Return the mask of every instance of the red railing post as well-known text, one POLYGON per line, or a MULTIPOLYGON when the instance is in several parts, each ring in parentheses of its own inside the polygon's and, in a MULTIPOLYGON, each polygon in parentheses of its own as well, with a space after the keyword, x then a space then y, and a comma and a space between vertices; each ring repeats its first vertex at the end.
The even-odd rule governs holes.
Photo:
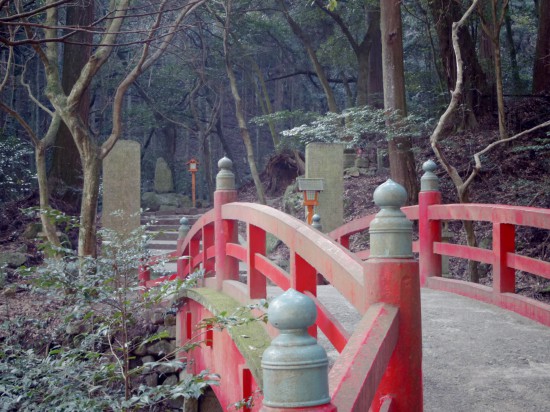
POLYGON ((149 264, 146 259, 142 259, 141 264, 138 269, 138 285, 143 288, 146 288, 146 284, 150 279, 151 272, 149 264))
POLYGON ((257 254, 266 255, 266 232, 254 225, 248 224, 247 233, 247 239, 248 249, 247 253, 248 273, 248 285, 249 297, 253 299, 266 298, 266 279, 256 268, 255 256, 257 254))
POLYGON ((407 193, 403 187, 389 180, 376 189, 373 196, 375 203, 382 209, 370 224, 370 255, 364 267, 366 309, 376 303, 386 303, 397 307, 399 319, 398 336, 395 348, 381 380, 371 405, 362 405, 360 410, 382 411, 389 397, 394 408, 399 411, 418 412, 423 411, 422 370, 422 350, 420 288, 418 272, 418 263, 414 258, 412 250, 412 222, 408 220, 401 210, 407 199, 407 193))
POLYGON ((237 232, 237 226, 234 221, 226 220, 222 219, 222 209, 223 205, 236 201, 237 197, 237 192, 235 188, 235 178, 232 169, 232 161, 225 156, 218 163, 219 171, 216 177, 216 190, 214 193, 214 206, 215 220, 214 224, 215 240, 215 259, 216 289, 221 290, 225 280, 238 280, 238 262, 233 258, 226 254, 226 243, 235 243, 238 241, 237 232))
MULTIPOLYGON (((188 274, 188 265, 190 265, 190 261, 189 256, 184 255, 186 251, 183 247, 183 243, 189 232, 190 228, 189 221, 185 216, 180 219, 180 226, 178 230, 177 250, 181 251, 182 255, 177 258, 176 266, 177 268, 177 274, 179 279, 184 279, 188 274)), ((189 252, 189 248, 187 248, 187 252, 189 252)))
POLYGON ((512 253, 515 251, 515 226, 511 224, 505 224, 493 221, 493 251, 494 255, 493 272, 493 291, 498 294, 503 293, 515 293, 515 269, 508 267, 506 261, 508 251, 512 253))
POLYGON ((428 211, 430 205, 441 204, 441 194, 437 176, 433 173, 437 166, 433 161, 427 160, 423 165, 424 174, 421 179, 421 190, 419 194, 419 260, 420 282, 423 287, 428 277, 437 276, 441 277, 442 271, 442 260, 441 255, 433 253, 433 243, 441 241, 441 222, 437 220, 430 220, 428 211))

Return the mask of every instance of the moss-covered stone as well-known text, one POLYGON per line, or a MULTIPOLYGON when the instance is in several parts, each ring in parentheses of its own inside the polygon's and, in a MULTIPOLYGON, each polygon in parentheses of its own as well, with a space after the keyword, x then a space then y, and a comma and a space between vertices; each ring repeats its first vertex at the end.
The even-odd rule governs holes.
MULTIPOLYGON (((263 381, 261 365, 261 360, 263 352, 270 344, 271 340, 262 324, 258 322, 251 322, 246 324, 229 328, 227 330, 236 346, 242 355, 246 360, 249 368, 259 386, 263 387, 263 381)), ((186 289, 174 300, 178 301, 184 298, 189 298, 199 303, 216 316, 223 312, 231 314, 244 307, 243 305, 227 295, 211 289, 205 288, 186 289)), ((244 310, 245 316, 255 316, 248 310, 244 310)))

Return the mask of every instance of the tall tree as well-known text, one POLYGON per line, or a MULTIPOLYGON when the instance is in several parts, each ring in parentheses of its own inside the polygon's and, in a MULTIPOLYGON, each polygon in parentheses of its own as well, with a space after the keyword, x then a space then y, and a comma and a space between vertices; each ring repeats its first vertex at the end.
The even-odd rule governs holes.
MULTIPOLYGON (((382 54, 384 99, 384 109, 390 111, 396 111, 402 116, 406 116, 407 112, 406 106, 402 33, 402 27, 400 3, 398 0, 381 0, 380 4, 381 14, 382 54)), ((388 140, 388 147, 390 166, 390 171, 392 179, 404 186, 408 194, 408 204, 416 203, 418 195, 418 187, 414 155, 412 149, 412 140, 410 136, 399 136, 388 140)))
MULTIPOLYGON (((361 20, 366 23, 366 29, 362 30, 354 30, 340 13, 327 7, 325 0, 315 0, 315 4, 332 18, 342 32, 351 47, 357 61, 357 82, 356 105, 361 106, 366 105, 369 101, 369 83, 374 86, 373 82, 369 82, 371 75, 376 74, 371 72, 371 63, 375 63, 377 57, 374 53, 382 50, 376 49, 371 53, 372 46, 380 43, 380 11, 374 6, 365 2, 361 6, 362 10, 353 10, 350 14, 356 17, 363 17, 361 20), (356 39, 357 32, 361 33, 356 39)), ((381 89, 373 90, 374 94, 382 91, 381 89)))
POLYGON ((543 93, 550 94, 550 1, 539 1, 538 13, 539 19, 538 28, 538 32, 533 73, 533 85, 532 90, 534 94, 543 93))
POLYGON ((383 83, 382 60, 382 49, 380 23, 380 9, 370 7, 367 11, 367 23, 372 36, 368 59, 367 90, 367 104, 376 108, 383 108, 383 83))
POLYGON ((227 0, 224 5, 225 11, 225 18, 223 21, 223 47, 224 59, 227 75, 229 79, 231 92, 235 106, 235 114, 243 141, 246 149, 247 159, 252 177, 254 182, 260 203, 266 204, 265 194, 256 164, 253 147, 245 116, 245 112, 243 106, 237 83, 237 79, 234 71, 229 41, 231 27, 232 5, 232 0, 227 0))
MULTIPOLYGON (((165 0, 147 11, 146 4, 137 15, 131 12, 130 0, 117 0, 112 2, 107 13, 108 18, 102 19, 106 24, 98 45, 84 66, 69 93, 64 93, 60 76, 59 58, 60 44, 67 36, 58 37, 59 17, 60 9, 66 1, 47 0, 44 6, 40 5, 32 14, 39 16, 45 12, 46 16, 40 24, 28 23, 29 12, 22 12, 6 17, 4 21, 15 22, 25 28, 26 38, 13 42, 7 42, 10 47, 22 44, 29 44, 39 57, 45 70, 47 85, 45 94, 54 110, 51 117, 55 120, 57 116, 67 125, 77 147, 83 169, 83 194, 80 215, 78 250, 79 256, 96 255, 96 221, 102 160, 107 156, 121 135, 122 129, 122 106, 124 96, 130 85, 162 55, 171 42, 184 18, 206 0, 192 0, 184 4, 172 4, 165 0), (142 16, 147 24, 138 31, 144 35, 144 40, 136 40, 143 45, 135 63, 127 72, 118 85, 112 103, 112 125, 109 135, 102 144, 98 141, 80 115, 79 103, 96 75, 108 60, 117 43, 120 33, 124 30, 123 24, 130 15, 137 18, 142 16), (43 38, 40 32, 34 29, 43 30, 43 38)), ((39 175, 39 183, 44 178, 39 175)))
POLYGON ((495 82, 497 99, 498 115, 499 132, 501 140, 508 138, 505 121, 505 114, 502 70, 500 42, 500 34, 504 21, 508 6, 508 0, 489 0, 489 3, 485 2, 484 7, 478 6, 478 11, 481 18, 481 25, 484 32, 489 39, 492 46, 492 55, 494 58, 494 64, 495 82))
MULTIPOLYGON (((459 125, 460 128, 475 128, 478 124, 476 116, 484 111, 483 98, 488 89, 485 75, 478 60, 474 41, 467 27, 461 26, 459 37, 460 46, 464 60, 468 62, 464 69, 464 79, 465 85, 462 100, 465 110, 463 110, 459 125)), ((454 0, 429 0, 430 10, 434 20, 439 42, 439 49, 441 60, 447 83, 447 90, 453 90, 455 86, 457 77, 455 56, 453 52, 451 35, 453 22, 459 21, 462 15, 461 3, 454 0)))
POLYGON ((296 37, 299 39, 305 49, 323 89, 327 100, 329 111, 336 113, 339 111, 338 108, 334 93, 330 85, 325 71, 318 58, 312 42, 309 36, 292 17, 285 3, 285 0, 278 0, 279 4, 280 5, 284 16, 296 37))
MULTIPOLYGON (((52 164, 48 178, 52 194, 70 204, 76 211, 80 206, 82 183, 82 167, 77 147, 70 132, 65 123, 61 122, 53 147, 52 164)), ((92 49, 93 33, 87 29, 75 33, 66 41, 63 47, 62 82, 63 93, 69 94, 79 76, 82 69, 90 57, 92 49)), ((65 27, 90 27, 93 22, 95 2, 90 0, 67 5, 65 27)), ((90 91, 88 87, 79 102, 79 112, 83 122, 88 125, 90 106, 90 91)), ((69 33, 70 29, 64 30, 69 33)))

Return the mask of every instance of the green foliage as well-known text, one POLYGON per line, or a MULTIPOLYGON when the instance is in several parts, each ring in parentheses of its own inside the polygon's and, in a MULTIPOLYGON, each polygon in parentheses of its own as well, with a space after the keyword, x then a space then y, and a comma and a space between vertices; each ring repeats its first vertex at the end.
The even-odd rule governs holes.
POLYGON ((214 328, 218 330, 222 330, 228 328, 245 325, 254 322, 260 321, 264 323, 268 321, 266 312, 257 317, 252 317, 248 314, 251 310, 258 309, 266 311, 268 307, 268 301, 262 298, 257 304, 253 304, 237 308, 233 313, 229 314, 224 311, 218 315, 208 318, 204 318, 198 325, 199 328, 206 329, 214 328))
POLYGON ((343 110, 341 113, 328 113, 315 119, 311 122, 282 132, 283 138, 296 138, 305 144, 312 142, 340 142, 350 146, 363 146, 369 142, 385 139, 389 140, 403 135, 416 137, 421 135, 426 129, 430 122, 413 115, 403 118, 396 112, 389 112, 367 106, 343 110))
POLYGON ((18 341, 22 336, 17 332, 21 326, 29 323, 29 319, 14 319, 1 325, 8 337, 0 352, 0 411, 25 410, 80 411, 123 410, 138 408, 156 404, 164 400, 182 397, 198 397, 206 386, 216 384, 219 377, 205 372, 172 385, 162 385, 156 388, 142 386, 132 391, 131 381, 142 373, 143 369, 163 365, 182 369, 186 364, 172 359, 173 353, 167 354, 157 362, 151 362, 135 368, 130 367, 130 355, 134 349, 147 342, 164 337, 160 334, 144 339, 130 332, 138 324, 144 309, 150 308, 178 294, 182 288, 192 287, 202 275, 200 271, 184 281, 167 282, 143 292, 138 284, 137 271, 143 260, 149 258, 144 247, 147 240, 144 228, 140 228, 127 237, 105 230, 100 232, 103 239, 102 255, 97 258, 80 258, 69 251, 63 259, 48 259, 45 265, 32 270, 23 268, 20 272, 29 276, 32 290, 36 297, 44 302, 54 301, 63 303, 55 315, 63 321, 60 330, 46 343, 58 342, 43 355, 25 347, 18 341), (78 334, 67 340, 67 327, 78 328, 78 334))
MULTIPOLYGON (((526 146, 524 145, 517 146, 512 148, 511 151, 516 153, 520 152, 531 151, 539 154, 550 151, 550 138, 544 137, 539 138, 534 138, 530 144, 526 146)), ((550 136, 550 132, 548 132, 549 137, 550 136)))
POLYGON ((28 194, 32 190, 34 176, 29 166, 29 158, 33 153, 32 149, 26 142, 14 137, 5 137, 0 131, 0 204, 20 198, 28 194))

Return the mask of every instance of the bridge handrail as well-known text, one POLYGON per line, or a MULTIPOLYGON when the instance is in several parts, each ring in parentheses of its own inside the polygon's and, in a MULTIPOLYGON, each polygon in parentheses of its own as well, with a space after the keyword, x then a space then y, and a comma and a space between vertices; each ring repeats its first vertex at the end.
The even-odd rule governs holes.
MULTIPOLYGON (((410 220, 419 220, 419 239, 413 247, 419 254, 421 285, 432 288, 455 293, 496 305, 515 312, 544 324, 550 327, 550 305, 515 293, 515 271, 519 270, 550 279, 550 262, 516 253, 515 246, 515 226, 523 226, 550 230, 550 210, 532 207, 491 204, 441 204, 441 195, 436 184, 433 188, 429 184, 419 194, 419 205, 401 208, 410 220), (450 220, 491 222, 493 226, 493 248, 489 249, 442 242, 441 235, 441 222, 450 220), (493 265, 493 288, 466 281, 442 278, 441 258, 443 255, 472 260, 493 265)), ((368 215, 349 222, 329 233, 329 236, 348 248, 350 236, 368 229, 375 215, 368 215)), ((364 250, 356 253, 362 258, 368 257, 370 251, 364 250)), ((426 170, 425 176, 430 174, 430 170, 426 170)), ((435 175, 430 177, 433 184, 435 175)))
MULTIPOLYGON (((290 248, 291 260, 295 260, 294 254, 306 262, 318 273, 324 276, 341 294, 361 312, 366 310, 358 292, 363 289, 364 264, 356 256, 343 248, 328 237, 305 223, 289 215, 268 206, 235 202, 223 206, 222 215, 223 219, 236 220, 248 224, 247 230, 250 234, 250 225, 277 238, 290 248)), ((291 284, 293 285, 301 281, 298 277, 299 265, 291 262, 290 273, 291 284)), ((259 255, 255 252, 254 259, 259 255)), ((253 262, 255 266, 257 262, 253 262)))
MULTIPOLYGON (((343 405, 349 394, 359 402, 372 401, 373 410, 379 410, 379 400, 391 395, 419 411, 422 407, 422 389, 418 379, 410 380, 408 376, 419 376, 421 365, 421 343, 418 264, 412 257, 410 229, 405 229, 388 248, 380 247, 384 252, 379 256, 365 262, 325 235, 300 220, 267 206, 235 202, 237 192, 219 188, 215 193, 214 210, 199 219, 178 242, 177 250, 168 255, 178 259, 177 277, 185 277, 200 265, 206 271, 204 286, 220 291, 242 302, 266 297, 266 277, 284 289, 291 287, 311 297, 317 308, 317 324, 338 351, 353 354, 367 352, 369 361, 356 368, 345 356, 338 363, 349 370, 344 374, 334 374, 331 379, 331 397, 343 405), (322 275, 368 320, 355 327, 351 336, 316 298, 318 273, 322 275), (288 274, 266 257, 266 236, 269 233, 282 241, 290 250, 290 268, 288 274), (238 222, 245 223, 247 232, 247 245, 239 244, 237 234, 238 222), (238 260, 248 263, 247 284, 239 282, 238 260)), ((395 202, 401 203, 406 195, 401 187, 389 181, 389 191, 399 191, 398 200, 379 191, 379 204, 386 212, 382 219, 391 214, 390 222, 380 226, 378 242, 383 242, 384 233, 394 233, 391 227, 397 219, 408 227, 407 221, 398 211, 395 202)), ((146 287, 152 282, 173 280, 173 275, 159 280, 142 282, 146 287)))

